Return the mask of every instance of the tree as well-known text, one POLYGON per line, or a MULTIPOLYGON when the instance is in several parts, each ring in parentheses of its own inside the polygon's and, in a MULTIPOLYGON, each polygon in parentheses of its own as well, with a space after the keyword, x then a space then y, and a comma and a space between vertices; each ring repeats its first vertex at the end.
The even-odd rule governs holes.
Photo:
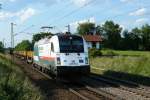
POLYGON ((134 28, 131 32, 128 32, 128 30, 125 30, 123 33, 122 45, 122 49, 127 50, 139 50, 140 42, 140 40, 139 35, 137 29, 138 31, 138 28, 134 28))
POLYGON ((32 50, 32 43, 28 40, 23 40, 22 42, 18 44, 15 48, 15 50, 20 51, 28 50, 32 50))
POLYGON ((80 24, 79 25, 77 29, 78 34, 82 35, 89 34, 93 34, 93 33, 95 30, 95 24, 93 23, 88 22, 80 24))
POLYGON ((119 24, 116 24, 112 21, 106 21, 104 25, 102 25, 104 37, 105 42, 104 40, 104 43, 105 47, 113 49, 119 49, 120 47, 121 35, 120 34, 122 30, 122 29, 119 24))
POLYGON ((0 40, 0 52, 3 53, 4 51, 4 46, 2 42, 0 40))
POLYGON ((143 48, 145 50, 150 50, 150 25, 146 24, 147 25, 143 25, 141 29, 141 35, 143 48))
POLYGON ((104 37, 105 37, 103 33, 103 27, 99 25, 97 26, 96 27, 96 34, 101 36, 104 37))
POLYGON ((51 38, 52 34, 53 33, 44 33, 43 32, 33 35, 32 42, 33 44, 38 41, 46 37, 50 36, 51 38))

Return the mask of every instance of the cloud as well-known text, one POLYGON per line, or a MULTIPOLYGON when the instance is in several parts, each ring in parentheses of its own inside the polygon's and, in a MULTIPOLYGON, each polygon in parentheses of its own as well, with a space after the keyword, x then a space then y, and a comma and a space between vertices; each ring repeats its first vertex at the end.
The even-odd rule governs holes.
POLYGON ((6 12, 0 12, 0 20, 4 20, 8 18, 10 18, 14 16, 12 13, 6 12))
POLYGON ((36 14, 36 10, 32 8, 26 8, 28 9, 24 9, 17 13, 17 15, 20 19, 21 22, 23 22, 30 18, 31 17, 36 14))
POLYGON ((135 22, 138 24, 143 24, 147 22, 148 20, 148 18, 139 18, 141 19, 137 19, 135 22))
POLYGON ((25 21, 31 17, 36 14, 36 10, 32 8, 25 8, 27 9, 23 9, 17 12, 8 12, 4 11, 0 12, 0 20, 5 20, 10 18, 14 18, 19 19, 20 22, 24 22, 25 21))
POLYGON ((146 14, 147 10, 146 8, 142 8, 140 9, 139 9, 133 12, 129 13, 130 16, 141 16, 146 14))
POLYGON ((75 5, 79 6, 83 6, 87 4, 87 3, 91 1, 92 0, 71 0, 75 5))

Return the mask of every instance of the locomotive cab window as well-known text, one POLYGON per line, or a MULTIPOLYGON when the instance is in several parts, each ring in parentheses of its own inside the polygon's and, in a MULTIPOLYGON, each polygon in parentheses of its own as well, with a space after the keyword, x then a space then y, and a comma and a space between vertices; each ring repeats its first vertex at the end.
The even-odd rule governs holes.
POLYGON ((60 52, 63 53, 83 53, 84 51, 84 46, 82 37, 75 36, 71 36, 61 37, 60 35, 59 40, 60 52))

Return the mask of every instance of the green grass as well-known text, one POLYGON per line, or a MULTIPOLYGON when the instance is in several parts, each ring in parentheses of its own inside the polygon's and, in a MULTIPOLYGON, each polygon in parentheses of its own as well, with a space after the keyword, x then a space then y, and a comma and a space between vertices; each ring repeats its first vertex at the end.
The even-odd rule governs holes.
POLYGON ((6 59, 4 55, 0 54, 0 100, 43 100, 43 98, 41 94, 38 89, 39 88, 34 87, 28 79, 17 65, 13 64, 12 65, 10 61, 6 59))
POLYGON ((121 51, 103 50, 102 53, 104 56, 95 58, 91 58, 90 60, 92 68, 100 68, 98 69, 92 69, 93 74, 94 73, 103 74, 107 72, 108 71, 117 72, 121 72, 130 74, 139 76, 150 77, 150 52, 138 51, 121 51), (115 56, 110 56, 112 54, 115 56))
POLYGON ((145 56, 150 57, 150 52, 148 51, 124 51, 110 50, 102 50, 102 54, 104 55, 108 55, 111 51, 112 52, 117 55, 124 56, 145 56))

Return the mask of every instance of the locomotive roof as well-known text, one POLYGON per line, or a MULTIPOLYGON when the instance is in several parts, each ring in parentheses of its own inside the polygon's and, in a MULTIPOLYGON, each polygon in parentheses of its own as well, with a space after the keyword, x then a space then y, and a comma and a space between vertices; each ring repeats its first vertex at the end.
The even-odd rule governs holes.
POLYGON ((48 43, 50 39, 54 36, 58 36, 59 38, 64 37, 80 37, 82 36, 71 34, 56 34, 50 37, 47 37, 43 39, 42 39, 35 43, 35 45, 40 44, 42 44, 46 42, 48 43))
POLYGON ((81 37, 79 35, 69 34, 60 34, 56 36, 60 37, 81 37))

